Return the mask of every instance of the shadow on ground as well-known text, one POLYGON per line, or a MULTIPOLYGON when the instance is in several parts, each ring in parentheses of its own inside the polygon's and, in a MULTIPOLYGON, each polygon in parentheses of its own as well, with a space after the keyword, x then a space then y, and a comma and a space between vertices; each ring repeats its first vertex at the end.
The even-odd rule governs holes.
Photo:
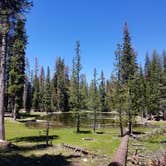
POLYGON ((37 156, 33 156, 27 157, 17 154, 0 154, 0 165, 3 166, 34 166, 38 165, 43 166, 72 166, 73 164, 69 161, 68 160, 73 158, 77 158, 75 156, 71 156, 53 155, 49 155, 47 154, 39 157, 37 156))
POLYGON ((90 134, 93 133, 89 130, 81 130, 77 133, 82 134, 90 134))
MULTIPOLYGON (((46 139, 46 136, 42 135, 43 136, 33 136, 21 137, 17 137, 9 140, 7 141, 16 142, 14 143, 19 142, 34 142, 32 143, 37 142, 42 142, 46 141, 47 137, 46 139)), ((60 137, 56 135, 52 135, 48 136, 49 141, 50 140, 57 139, 60 137)))
POLYGON ((51 145, 42 144, 27 146, 17 146, 13 144, 12 145, 11 147, 6 149, 0 150, 0 153, 7 154, 15 153, 26 152, 36 150, 43 150, 51 146, 51 145))

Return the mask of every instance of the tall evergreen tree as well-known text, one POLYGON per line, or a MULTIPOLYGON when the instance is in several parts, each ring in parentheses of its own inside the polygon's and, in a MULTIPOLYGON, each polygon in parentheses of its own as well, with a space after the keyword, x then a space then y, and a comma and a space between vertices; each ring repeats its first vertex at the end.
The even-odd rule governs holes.
POLYGON ((21 108, 23 101, 22 102, 23 97, 23 93, 25 77, 25 50, 27 42, 27 38, 25 32, 25 22, 22 20, 18 20, 15 30, 15 35, 13 39, 13 44, 11 54, 12 52, 11 58, 10 56, 9 73, 9 77, 8 92, 9 96, 11 99, 13 107, 13 118, 16 120, 19 108, 21 108))
POLYGON ((34 110, 39 110, 40 106, 39 105, 39 97, 40 93, 39 84, 38 69, 38 61, 36 57, 35 59, 35 67, 34 71, 33 86, 33 93, 32 106, 34 110))
POLYGON ((85 74, 81 74, 80 79, 80 100, 81 104, 80 102, 80 108, 86 110, 88 107, 88 87, 86 79, 86 75, 85 74))
POLYGON ((161 75, 160 91, 160 110, 162 111, 163 115, 163 120, 166 120, 166 51, 164 50, 162 54, 163 62, 163 67, 161 75))
POLYGON ((23 100, 23 105, 26 112, 30 112, 32 105, 32 89, 31 74, 30 67, 28 59, 26 57, 26 64, 25 79, 24 89, 23 100))
POLYGON ((159 116, 160 94, 160 90, 161 74, 161 65, 159 57, 156 51, 154 50, 152 55, 152 59, 150 67, 150 86, 151 92, 150 96, 151 106, 149 111, 150 115, 154 114, 158 114, 159 116))
POLYGON ((4 119, 4 105, 5 89, 6 79, 5 81, 6 75, 6 62, 7 52, 7 48, 8 42, 7 44, 7 39, 9 35, 10 25, 10 21, 12 21, 17 20, 18 16, 21 16, 23 18, 26 9, 30 7, 31 7, 32 3, 27 0, 13 0, 12 2, 8 0, 1 0, 0 5, 0 28, 1 26, 0 33, 1 38, 0 51, 0 56, 1 60, 0 65, 0 139, 4 140, 5 138, 4 119))
POLYGON ((97 84, 97 72, 95 68, 94 71, 92 83, 92 88, 91 86, 92 90, 91 96, 91 100, 92 104, 91 102, 92 105, 91 106, 93 110, 94 114, 94 120, 93 127, 93 131, 96 132, 96 128, 97 118, 97 112, 99 109, 98 110, 99 106, 99 98, 97 84))
POLYGON ((105 112, 107 108, 106 107, 106 89, 105 80, 104 73, 102 70, 100 78, 99 92, 100 102, 100 110, 103 112, 105 112))
POLYGON ((136 87, 137 89, 137 93, 138 91, 137 96, 137 106, 138 112, 142 114, 142 118, 145 118, 146 116, 146 102, 145 104, 146 98, 146 86, 144 76, 142 67, 140 66, 139 68, 138 79, 137 81, 138 87, 136 87))
POLYGON ((52 101, 54 101, 54 107, 59 111, 65 112, 69 110, 68 97, 68 72, 67 68, 64 63, 64 60, 59 57, 58 57, 56 61, 55 70, 55 72, 53 80, 54 81, 53 83, 53 87, 54 85, 53 90, 54 90, 53 95, 56 98, 52 101))
POLYGON ((43 109, 45 108, 44 105, 44 100, 45 86, 45 72, 43 66, 42 66, 40 71, 39 82, 39 105, 40 111, 44 111, 42 112, 46 111, 43 109))
POLYGON ((76 132, 79 133, 80 131, 80 113, 81 103, 80 96, 81 98, 80 91, 80 78, 81 66, 80 49, 80 43, 78 40, 76 43, 75 54, 76 54, 73 59, 73 64, 71 80, 70 87, 70 105, 75 112, 76 110, 76 132))
POLYGON ((121 61, 122 51, 121 46, 119 43, 117 46, 117 50, 115 52, 116 60, 117 62, 115 66, 116 68, 116 76, 117 82, 116 80, 114 87, 115 85, 115 90, 113 94, 113 97, 112 97, 115 109, 117 109, 119 116, 119 124, 121 136, 123 136, 123 114, 122 107, 125 105, 123 105, 125 100, 122 98, 125 97, 121 94, 123 94, 122 87, 122 82, 121 73, 122 75, 121 70, 122 70, 121 61))
POLYGON ((146 53, 145 62, 144 71, 145 79, 149 79, 148 78, 150 74, 150 60, 149 55, 150 54, 146 53))
POLYGON ((51 68, 47 67, 47 72, 45 84, 44 93, 44 108, 47 113, 50 111, 51 111, 51 84, 50 73, 50 69, 51 68))
POLYGON ((132 126, 134 111, 135 110, 134 106, 136 101, 135 92, 133 88, 134 88, 135 78, 135 74, 137 70, 136 58, 136 54, 133 49, 131 43, 130 33, 129 32, 127 23, 125 23, 124 30, 123 46, 121 60, 121 73, 122 81, 123 83, 128 85, 129 89, 129 108, 127 113, 128 115, 128 127, 130 135, 132 131, 132 126))
POLYGON ((127 81, 133 79, 135 73, 137 69, 136 59, 136 55, 132 47, 131 42, 130 34, 129 32, 127 23, 125 23, 124 30, 123 46, 122 50, 121 63, 121 74, 122 80, 124 83, 129 82, 127 81))

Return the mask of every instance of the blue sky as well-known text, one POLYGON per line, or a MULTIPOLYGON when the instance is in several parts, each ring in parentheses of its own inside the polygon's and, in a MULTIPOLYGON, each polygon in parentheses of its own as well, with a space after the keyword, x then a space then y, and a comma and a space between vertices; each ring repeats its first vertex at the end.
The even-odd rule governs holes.
POLYGON ((155 47, 159 53, 166 47, 166 0, 34 0, 34 6, 31 11, 27 16, 27 23, 26 27, 28 36, 28 44, 26 52, 32 67, 36 56, 39 60, 39 64, 44 66, 45 68, 49 65, 53 71, 55 59, 58 55, 65 59, 65 63, 71 67, 72 58, 74 54, 75 42, 80 39, 81 45, 81 58, 83 67, 82 72, 86 74, 89 81, 93 75, 93 70, 96 66, 99 75, 103 68, 106 77, 108 79, 114 67, 114 58, 115 60, 114 52, 116 48, 116 44, 122 42, 124 21, 127 21, 129 26, 133 46, 138 54, 138 63, 143 63, 145 55, 147 51, 151 52, 155 47))

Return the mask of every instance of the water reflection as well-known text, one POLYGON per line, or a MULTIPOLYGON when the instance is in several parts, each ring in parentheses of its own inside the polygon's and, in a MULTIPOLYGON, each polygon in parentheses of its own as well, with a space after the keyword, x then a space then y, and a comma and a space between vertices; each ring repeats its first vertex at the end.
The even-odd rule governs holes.
MULTIPOLYGON (((50 127, 54 128, 55 127, 75 127, 76 121, 76 113, 72 112, 67 112, 69 113, 51 113, 47 115, 43 116, 42 116, 39 118, 34 122, 28 122, 26 125, 30 127, 31 126, 37 128, 41 128, 45 126, 46 125, 46 121, 49 121, 50 123, 50 127)), ((99 128, 117 126, 118 124, 118 116, 114 113, 109 113, 97 112, 97 120, 96 127, 99 128)), ((93 126, 94 118, 94 113, 92 112, 81 112, 80 115, 81 127, 86 128, 90 128, 93 126)))

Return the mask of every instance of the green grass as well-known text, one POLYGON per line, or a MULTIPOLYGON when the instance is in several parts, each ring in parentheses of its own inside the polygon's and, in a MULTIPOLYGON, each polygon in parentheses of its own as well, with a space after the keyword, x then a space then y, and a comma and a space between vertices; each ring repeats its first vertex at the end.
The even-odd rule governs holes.
MULTIPOLYGON (((144 147, 145 148, 144 153, 150 153, 148 152, 152 153, 159 150, 162 150, 166 149, 166 144, 160 142, 166 140, 166 132, 165 132, 166 130, 163 130, 163 133, 157 133, 157 132, 149 136, 145 137, 142 134, 143 138, 143 139, 139 141, 137 140, 132 140, 131 139, 130 144, 142 144, 144 147)), ((153 125, 153 127, 140 127, 134 128, 134 131, 137 131, 146 133, 150 133, 155 130, 161 127, 163 128, 165 127, 166 129, 166 121, 150 121, 152 122, 147 122, 151 125, 153 125)), ((131 149, 134 147, 130 146, 131 149)))
MULTIPOLYGON (((104 134, 96 134, 91 132, 89 133, 84 133, 76 134, 75 129, 73 128, 57 128, 53 129, 50 129, 50 135, 54 135, 56 137, 52 140, 54 145, 58 145, 63 143, 68 144, 70 144, 74 146, 78 146, 86 149, 89 151, 103 155, 104 154, 108 155, 112 155, 115 151, 119 145, 120 141, 118 137, 118 129, 114 128, 109 129, 105 129, 103 130, 104 134), (86 141, 82 139, 85 138, 93 138, 93 141, 86 141)), ((44 140, 40 140, 39 132, 41 129, 30 128, 26 127, 24 123, 18 122, 16 122, 12 120, 7 119, 5 122, 6 132, 6 139, 18 145, 34 145, 42 143, 44 143, 44 140)), ((83 129, 81 130, 85 131, 87 130, 83 129)))
MULTIPOLYGON (((62 159, 67 157, 67 161, 69 161, 68 157, 74 153, 73 151, 67 150, 58 145, 60 145, 64 143, 83 148, 90 152, 99 154, 100 155, 106 155, 106 158, 101 157, 92 159, 91 157, 87 157, 88 161, 86 164, 82 159, 84 158, 74 158, 70 160, 72 161, 81 162, 81 166, 96 166, 94 165, 103 166, 110 164, 112 154, 116 151, 118 147, 120 142, 120 138, 118 136, 119 132, 119 128, 108 128, 97 130, 103 132, 103 134, 97 134, 93 133, 91 129, 86 129, 81 128, 81 131, 85 131, 78 134, 76 134, 76 128, 58 128, 50 129, 50 135, 54 136, 53 143, 54 147, 43 148, 41 145, 45 143, 45 135, 39 132, 45 129, 30 128, 26 127, 24 121, 20 122, 9 119, 5 119, 6 135, 6 139, 17 145, 21 149, 14 151, 10 151, 6 153, 0 153, 0 158, 5 162, 7 161, 12 163, 15 158, 20 158, 19 162, 23 164, 25 159, 27 163, 26 166, 31 164, 39 160, 42 160, 44 155, 44 160, 46 162, 49 156, 50 161, 57 163, 55 156, 59 156, 62 159), (86 141, 82 138, 92 138, 92 141, 86 141), (9 157, 12 158, 8 161, 9 157), (86 132, 90 130, 92 132, 86 132), (45 156, 47 154, 49 155, 45 156)), ((136 151, 132 145, 133 144, 142 144, 145 149, 139 152, 144 154, 154 152, 166 148, 165 145, 160 143, 160 141, 166 139, 166 134, 159 134, 142 141, 130 139, 129 147, 129 151, 136 151)), ((166 126, 166 122, 152 122, 153 128, 144 127, 134 128, 134 131, 138 131, 147 133, 152 131, 154 127, 155 128, 166 126)), ((3 164, 6 166, 9 164, 3 164)))

